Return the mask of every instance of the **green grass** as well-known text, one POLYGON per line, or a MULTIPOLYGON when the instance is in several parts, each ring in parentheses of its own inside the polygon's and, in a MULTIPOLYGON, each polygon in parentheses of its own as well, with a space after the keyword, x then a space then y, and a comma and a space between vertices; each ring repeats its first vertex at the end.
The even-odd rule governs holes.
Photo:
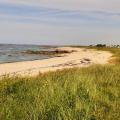
POLYGON ((35 77, 26 77, 16 76, 10 77, 8 76, 1 78, 0 85, 0 120, 119 120, 120 116, 120 49, 112 48, 102 48, 100 49, 112 51, 117 58, 116 65, 107 65, 103 66, 101 65, 97 65, 86 68, 77 68, 62 70, 63 71, 50 72, 45 74, 41 74, 35 77))

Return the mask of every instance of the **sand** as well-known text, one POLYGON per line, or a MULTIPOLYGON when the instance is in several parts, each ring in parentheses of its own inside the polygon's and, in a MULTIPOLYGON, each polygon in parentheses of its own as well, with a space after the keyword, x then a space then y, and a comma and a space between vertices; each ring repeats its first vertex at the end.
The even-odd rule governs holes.
POLYGON ((20 62, 10 63, 0 64, 0 76, 2 76, 8 74, 12 75, 16 74, 25 75, 36 75, 40 72, 42 73, 51 71, 55 71, 59 69, 69 68, 78 67, 87 67, 91 65, 98 64, 106 64, 110 62, 107 62, 111 59, 112 55, 110 52, 104 51, 99 51, 92 49, 80 48, 66 47, 63 47, 59 48, 56 49, 65 50, 71 51, 74 50, 74 52, 70 53, 64 54, 60 56, 48 59, 41 60, 29 61, 20 62))

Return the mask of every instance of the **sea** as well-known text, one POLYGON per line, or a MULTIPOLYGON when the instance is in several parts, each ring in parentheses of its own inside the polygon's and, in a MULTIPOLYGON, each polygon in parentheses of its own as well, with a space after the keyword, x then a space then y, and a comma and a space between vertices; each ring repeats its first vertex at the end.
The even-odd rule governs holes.
POLYGON ((17 62, 24 61, 28 61, 39 60, 51 58, 51 56, 43 55, 28 54, 24 53, 24 52, 28 50, 41 51, 47 50, 48 51, 52 49, 50 48, 54 48, 58 46, 49 46, 33 45, 24 45, 8 44, 0 44, 0 64, 7 63, 17 62))

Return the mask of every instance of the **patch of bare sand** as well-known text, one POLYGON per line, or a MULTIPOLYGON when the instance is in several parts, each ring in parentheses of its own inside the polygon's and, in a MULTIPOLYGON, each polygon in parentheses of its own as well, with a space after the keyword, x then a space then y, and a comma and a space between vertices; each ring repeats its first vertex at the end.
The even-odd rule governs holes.
POLYGON ((7 74, 12 74, 12 75, 16 74, 25 75, 36 75, 40 72, 42 73, 50 71, 55 71, 59 69, 67 68, 80 67, 87 67, 94 64, 105 64, 109 63, 110 58, 111 60, 112 54, 110 52, 104 51, 99 51, 91 49, 81 48, 65 47, 57 48, 57 49, 61 50, 74 51, 71 53, 65 54, 61 55, 61 56, 43 60, 27 61, 22 62, 8 63, 4 64, 0 64, 0 76, 7 74))

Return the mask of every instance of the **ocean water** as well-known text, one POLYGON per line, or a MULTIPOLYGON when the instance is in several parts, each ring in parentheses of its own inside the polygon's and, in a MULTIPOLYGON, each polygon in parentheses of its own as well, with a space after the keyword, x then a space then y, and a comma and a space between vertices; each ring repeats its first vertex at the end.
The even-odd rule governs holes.
POLYGON ((22 53, 27 50, 37 50, 35 51, 40 50, 38 51, 43 50, 50 50, 50 48, 54 48, 50 46, 46 46, 30 45, 18 45, 4 44, 0 44, 0 64, 5 63, 18 62, 22 61, 26 61, 39 60, 51 58, 49 57, 51 56, 41 55, 26 54, 22 53))

